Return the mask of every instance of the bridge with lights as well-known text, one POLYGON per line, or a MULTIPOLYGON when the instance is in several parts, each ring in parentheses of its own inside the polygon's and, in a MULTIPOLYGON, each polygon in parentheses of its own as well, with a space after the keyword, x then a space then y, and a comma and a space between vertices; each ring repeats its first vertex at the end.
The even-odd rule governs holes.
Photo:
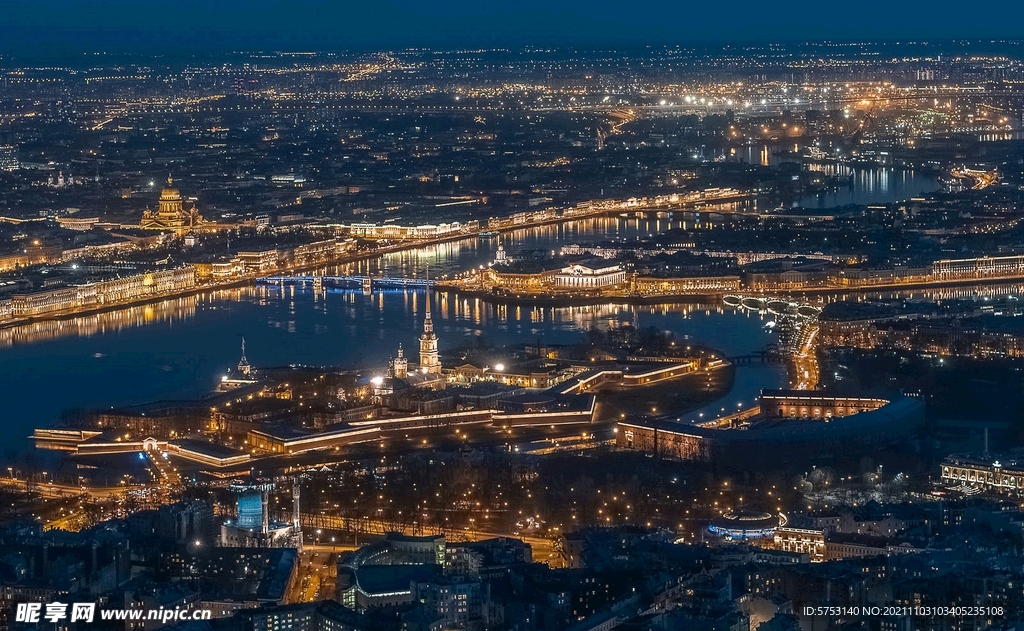
POLYGON ((723 297, 723 302, 728 306, 743 310, 762 311, 777 315, 800 316, 804 318, 815 318, 821 313, 821 308, 815 305, 803 304, 775 298, 762 296, 745 296, 729 294, 723 297))
POLYGON ((284 276, 266 277, 257 279, 257 283, 262 285, 297 286, 309 286, 315 289, 332 288, 350 289, 355 288, 371 289, 376 288, 385 289, 424 288, 434 286, 435 281, 424 278, 415 278, 359 275, 345 276, 315 276, 284 276))

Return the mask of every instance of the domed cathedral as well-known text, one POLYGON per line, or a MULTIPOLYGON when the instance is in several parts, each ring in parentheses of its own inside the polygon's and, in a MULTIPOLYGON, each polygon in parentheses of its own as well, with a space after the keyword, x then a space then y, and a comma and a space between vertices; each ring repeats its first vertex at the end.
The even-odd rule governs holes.
POLYGON ((173 187, 173 178, 169 174, 166 185, 163 189, 159 201, 159 206, 157 210, 145 209, 140 224, 140 229, 173 231, 179 234, 184 234, 199 228, 205 223, 203 218, 193 204, 186 208, 178 189, 173 187))

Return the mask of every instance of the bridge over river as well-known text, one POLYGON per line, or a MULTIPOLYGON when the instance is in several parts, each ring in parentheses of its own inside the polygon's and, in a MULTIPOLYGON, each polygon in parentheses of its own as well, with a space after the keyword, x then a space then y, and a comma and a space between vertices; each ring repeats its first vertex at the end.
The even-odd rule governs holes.
POLYGON ((355 275, 351 276, 286 276, 266 277, 257 279, 257 284, 268 285, 288 285, 311 286, 315 288, 362 288, 366 290, 389 288, 393 289, 434 287, 435 281, 422 278, 414 278, 379 276, 355 275))

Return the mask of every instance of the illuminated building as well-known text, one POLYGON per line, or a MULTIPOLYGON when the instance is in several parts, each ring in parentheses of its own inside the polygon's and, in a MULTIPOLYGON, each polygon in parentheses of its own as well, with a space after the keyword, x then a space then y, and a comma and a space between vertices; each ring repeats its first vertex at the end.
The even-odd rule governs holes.
POLYGON ((1016 460, 1002 462, 998 460, 969 458, 960 456, 949 456, 941 464, 941 482, 949 487, 966 489, 964 491, 985 492, 1016 495, 1024 494, 1024 466, 1016 460))
POLYGON ((651 453, 669 459, 743 463, 787 457, 797 459, 820 453, 846 453, 869 450, 906 439, 924 422, 924 405, 911 397, 901 397, 888 402, 878 399, 857 399, 829 397, 808 393, 806 397, 797 392, 764 390, 762 394, 763 407, 756 414, 742 417, 746 412, 735 415, 727 426, 709 427, 672 422, 643 420, 618 422, 617 447, 651 453))
POLYGON ((431 294, 429 286, 429 274, 428 277, 426 295, 426 308, 423 331, 420 337, 419 365, 420 371, 429 374, 441 374, 441 367, 438 349, 438 340, 433 330, 433 326, 431 312, 431 294))
POLYGON ((697 276, 693 277, 674 277, 666 278, 644 277, 634 277, 633 282, 633 287, 636 292, 643 295, 672 294, 679 293, 719 293, 739 290, 741 286, 741 280, 739 276, 697 276))
POLYGON ((280 259, 280 255, 277 249, 269 249, 271 250, 253 251, 241 251, 237 253, 237 258, 241 261, 243 273, 248 274, 261 273, 273 270, 277 267, 280 259))
POLYGON ((221 545, 227 547, 252 547, 256 548, 275 547, 293 547, 302 549, 302 534, 298 522, 300 496, 297 487, 293 487, 293 523, 282 522, 269 518, 269 492, 275 489, 275 484, 256 484, 254 485, 241 485, 233 487, 239 494, 237 502, 237 519, 225 521, 221 527, 221 545))
POLYGON ((735 512, 729 511, 712 519, 708 529, 712 533, 728 539, 752 539, 773 537, 778 527, 786 523, 785 517, 759 512, 735 512))
POLYGON ((279 427, 272 429, 250 429, 247 435, 247 443, 253 449, 264 452, 275 453, 295 454, 311 451, 331 448, 374 439, 379 437, 381 429, 377 427, 346 427, 342 429, 314 434, 296 431, 286 427, 279 427))
POLYGON ((415 226, 403 226, 395 224, 387 224, 381 225, 365 223, 353 223, 349 225, 340 227, 340 231, 344 234, 351 236, 367 239, 399 240, 433 238, 453 234, 458 234, 474 228, 467 225, 465 226, 459 222, 453 222, 434 225, 430 224, 415 226))
POLYGON ((555 277, 556 286, 565 289, 596 289, 608 287, 625 283, 628 274, 617 264, 603 259, 591 259, 578 263, 574 263, 561 270, 555 277))
MULTIPOLYGON (((563 405, 560 399, 555 399, 551 406, 545 406, 543 411, 525 412, 514 411, 505 413, 491 408, 381 418, 369 413, 366 418, 348 420, 338 429, 313 433, 283 427, 250 429, 247 434, 247 444, 250 449, 263 453, 292 455, 379 440, 384 436, 402 434, 414 430, 482 425, 534 426, 539 427, 575 423, 591 423, 595 409, 595 398, 590 396, 576 398, 563 405)), ((63 446, 71 439, 53 439, 63 446)), ((410 372, 410 378, 418 374, 410 372)))
POLYGON ((256 609, 241 612, 241 616, 251 623, 243 627, 255 631, 362 631, 372 626, 360 615, 330 599, 315 603, 295 603, 274 607, 262 606, 256 609))
POLYGON ((58 225, 65 229, 76 231, 87 231, 93 229, 100 220, 99 216, 87 217, 73 217, 61 216, 56 218, 58 225))
POLYGON ((495 255, 494 264, 506 264, 509 260, 507 253, 502 245, 499 244, 495 255))
POLYGON ((826 284, 828 279, 825 262, 819 261, 803 262, 799 260, 781 259, 773 259, 751 264, 744 268, 745 283, 748 288, 759 290, 797 289, 814 286, 821 286, 826 284))
MULTIPOLYGON (((120 303, 194 288, 196 279, 195 270, 191 265, 173 269, 140 273, 77 285, 67 285, 13 295, 10 299, 10 317, 26 317, 43 315, 72 310, 120 303)), ((0 306, 0 313, 7 311, 0 306)))
POLYGON ((245 354, 246 347, 244 338, 242 338, 241 347, 241 355, 240 360, 235 371, 222 376, 218 387, 218 391, 225 392, 237 388, 248 386, 257 383, 257 370, 250 365, 245 354))
POLYGON ((13 171, 18 169, 20 165, 17 153, 17 148, 10 145, 0 145, 0 170, 9 171, 13 171))
POLYGON ((895 267, 873 268, 845 268, 829 278, 832 285, 845 287, 920 283, 927 282, 934 279, 929 274, 931 267, 918 267, 896 266, 895 267))
POLYGON ((509 386, 544 388, 559 384, 570 377, 571 373, 564 371, 556 371, 552 369, 527 371, 525 370, 507 369, 502 366, 493 368, 487 367, 481 368, 468 363, 454 368, 446 374, 449 381, 460 383, 472 383, 484 381, 492 381, 509 386))
POLYGON ((20 254, 13 254, 5 256, 0 256, 0 272, 6 272, 30 265, 28 257, 22 253, 20 254))
POLYGON ((700 361, 682 359, 679 361, 653 367, 646 365, 618 365, 605 368, 586 371, 566 381, 557 392, 562 395, 577 394, 598 390, 603 387, 611 385, 627 387, 646 385, 696 372, 700 367, 700 361))
POLYGON ((597 258, 554 269, 541 269, 525 271, 524 267, 540 267, 523 261, 516 265, 510 265, 511 261, 503 251, 499 251, 500 260, 496 258, 495 265, 482 272, 481 279, 489 287, 516 290, 539 291, 545 289, 552 289, 564 291, 601 289, 623 284, 628 280, 629 274, 616 263, 603 259, 597 258))
POLYGON ((491 287, 519 290, 539 290, 554 283, 556 276, 560 273, 560 269, 546 270, 534 273, 510 271, 507 265, 496 265, 485 270, 482 274, 483 281, 491 287))
POLYGON ((914 549, 906 546, 891 546, 886 539, 864 535, 831 533, 826 539, 825 548, 825 560, 829 561, 846 559, 878 556, 904 552, 910 552, 914 549))
POLYGON ((246 358, 245 353, 245 340, 246 339, 242 338, 241 345, 241 357, 237 369, 240 375, 249 376, 252 371, 252 369, 246 358))
POLYGON ((763 391, 761 397, 761 412, 767 417, 822 419, 834 417, 844 417, 879 409, 890 402, 883 399, 833 396, 812 391, 783 391, 763 391))
POLYGON ((60 256, 61 262, 69 262, 77 259, 94 258, 99 257, 108 258, 123 252, 128 252, 138 249, 140 244, 131 240, 123 240, 105 244, 93 245, 85 245, 80 247, 63 250, 60 256))
POLYGON ((239 528, 259 529, 263 529, 263 516, 264 504, 260 490, 251 489, 244 492, 238 497, 237 504, 237 509, 238 517, 237 524, 239 528))
POLYGON ((400 343, 397 356, 392 363, 392 374, 394 378, 403 379, 408 378, 408 359, 404 357, 404 351, 400 343))
POLYGON ((172 178, 168 175, 167 184, 160 196, 158 209, 154 211, 147 208, 144 212, 139 225, 141 229, 172 231, 183 234, 200 227, 205 221, 194 206, 186 209, 179 191, 172 186, 173 182, 172 178))
POLYGON ((948 280, 1018 276, 1024 273, 1024 256, 1014 256, 992 257, 985 256, 980 258, 936 261, 931 266, 932 277, 937 280, 948 280))
POLYGON ((71 287, 63 287, 54 289, 26 294, 16 294, 11 299, 13 317, 33 316, 47 313, 75 309, 78 305, 79 288, 71 287))
POLYGON ((391 532, 382 540, 364 547, 339 559, 337 567, 337 590, 336 599, 346 607, 359 611, 387 605, 397 605, 414 601, 414 583, 434 580, 445 564, 447 547, 444 535, 412 536, 391 532))
MULTIPOLYGON (((190 289, 195 286, 195 271, 191 266, 183 266, 175 269, 144 273, 101 281, 95 284, 96 304, 109 304, 133 300, 159 294, 169 293, 190 289)), ((82 299, 82 305, 87 307, 90 301, 82 299)), ((83 284, 82 288, 89 286, 83 284)))
POLYGON ((774 546, 777 550, 802 554, 807 554, 812 561, 822 561, 825 557, 825 533, 821 530, 780 526, 774 532, 774 546))

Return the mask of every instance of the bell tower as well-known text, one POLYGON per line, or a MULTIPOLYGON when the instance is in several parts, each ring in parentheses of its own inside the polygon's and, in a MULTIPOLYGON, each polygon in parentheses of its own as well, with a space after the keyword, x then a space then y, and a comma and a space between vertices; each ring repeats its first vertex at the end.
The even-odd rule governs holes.
POLYGON ((404 357, 404 352, 401 343, 398 348, 398 353, 397 358, 393 360, 392 367, 393 377, 400 379, 406 379, 408 376, 408 359, 404 357))
POLYGON ((431 302, 432 296, 429 275, 429 268, 427 268, 426 279, 426 305, 423 332, 419 338, 420 346, 419 366, 421 371, 427 373, 439 374, 441 370, 438 349, 438 340, 434 332, 431 313, 431 302))

